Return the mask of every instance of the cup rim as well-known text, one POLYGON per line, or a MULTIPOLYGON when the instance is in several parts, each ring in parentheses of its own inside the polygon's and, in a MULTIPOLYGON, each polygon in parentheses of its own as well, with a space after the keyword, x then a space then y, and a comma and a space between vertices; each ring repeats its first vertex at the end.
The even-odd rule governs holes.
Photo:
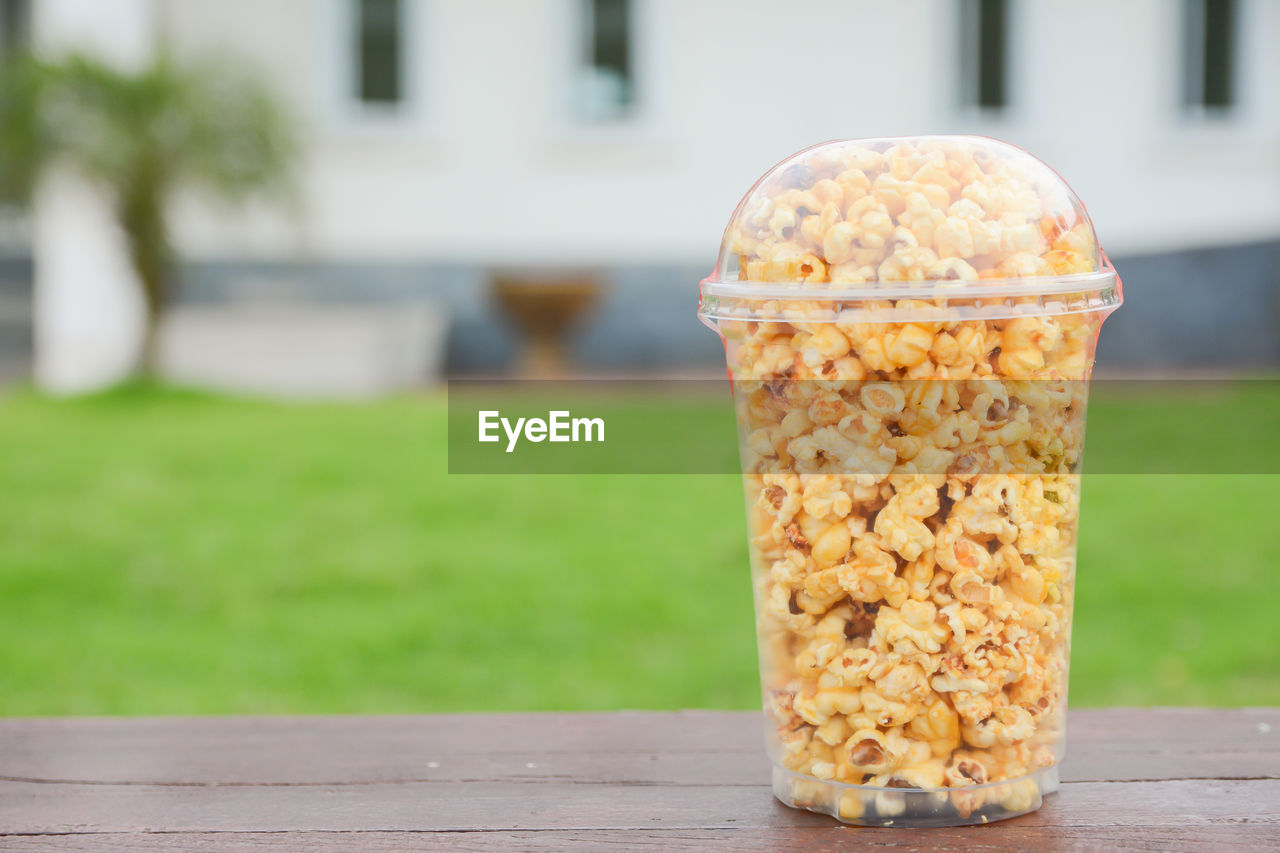
POLYGON ((962 279, 934 280, 919 282, 880 282, 852 287, 834 287, 793 282, 722 281, 709 276, 700 281, 700 293, 704 296, 751 300, 784 300, 826 302, 879 302, 905 299, 948 300, 1056 296, 1054 295, 1101 293, 1118 288, 1119 278, 1114 268, 1109 263, 1102 270, 1048 277, 1027 277, 985 280, 962 279))

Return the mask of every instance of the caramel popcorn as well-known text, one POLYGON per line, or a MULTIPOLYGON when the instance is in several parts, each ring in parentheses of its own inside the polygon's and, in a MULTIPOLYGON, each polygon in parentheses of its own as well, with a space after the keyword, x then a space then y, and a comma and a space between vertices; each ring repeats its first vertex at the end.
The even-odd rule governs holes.
POLYGON ((889 822, 924 803, 951 823, 1007 816, 1035 808, 1062 751, 1085 394, 1099 324, 1120 298, 1081 206, 1047 166, 990 139, 924 139, 829 144, 803 152, 758 183, 731 222, 715 281, 734 283, 733 304, 702 305, 725 335, 741 430, 766 710, 774 734, 772 756, 791 775, 774 779, 782 800, 855 822, 889 822), (1093 275, 1077 286, 1045 277, 1093 275), (895 787, 933 792, 915 801, 895 787))

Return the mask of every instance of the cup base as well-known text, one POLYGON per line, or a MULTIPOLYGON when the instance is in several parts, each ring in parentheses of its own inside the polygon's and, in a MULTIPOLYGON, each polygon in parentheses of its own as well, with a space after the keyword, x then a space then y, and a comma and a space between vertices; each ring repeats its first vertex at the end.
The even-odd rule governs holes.
POLYGON ((847 784, 817 779, 774 765, 773 770, 773 791, 778 800, 793 808, 829 815, 846 824, 863 826, 938 827, 984 824, 1019 816, 1040 809, 1044 795, 1057 791, 1059 786, 1058 767, 1054 765, 1015 779, 961 788, 931 789, 892 788, 847 784))

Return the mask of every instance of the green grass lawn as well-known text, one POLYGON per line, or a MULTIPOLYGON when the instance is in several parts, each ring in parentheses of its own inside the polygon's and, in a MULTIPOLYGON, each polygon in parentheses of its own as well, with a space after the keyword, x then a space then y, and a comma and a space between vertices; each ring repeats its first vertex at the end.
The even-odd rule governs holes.
MULTIPOLYGON (((444 395, 360 405, 287 405, 133 388, 89 399, 59 402, 20 392, 0 402, 0 714, 146 714, 284 712, 416 712, 453 710, 753 707, 758 701, 741 491, 736 476, 447 475, 444 395)), ((1102 475, 1086 478, 1072 677, 1073 704, 1280 704, 1279 475, 1102 475)), ((1091 404, 1091 434, 1176 434, 1176 426, 1214 436, 1203 410, 1115 396, 1091 404)), ((1243 431, 1275 458, 1274 400, 1243 401, 1263 414, 1243 431)))

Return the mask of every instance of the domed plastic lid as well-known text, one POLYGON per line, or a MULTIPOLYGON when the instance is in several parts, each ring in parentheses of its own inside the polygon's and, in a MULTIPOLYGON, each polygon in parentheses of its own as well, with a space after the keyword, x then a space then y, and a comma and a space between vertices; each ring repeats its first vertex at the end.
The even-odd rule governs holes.
POLYGON ((789 157, 765 174, 742 199, 726 230, 715 271, 703 284, 704 292, 763 294, 767 291, 827 291, 842 298, 887 298, 941 295, 986 296, 1077 292, 1116 284, 1115 273, 1100 250, 1092 224, 1081 201, 1054 170, 1021 149, 993 139, 963 135, 835 141, 819 144, 789 157))

